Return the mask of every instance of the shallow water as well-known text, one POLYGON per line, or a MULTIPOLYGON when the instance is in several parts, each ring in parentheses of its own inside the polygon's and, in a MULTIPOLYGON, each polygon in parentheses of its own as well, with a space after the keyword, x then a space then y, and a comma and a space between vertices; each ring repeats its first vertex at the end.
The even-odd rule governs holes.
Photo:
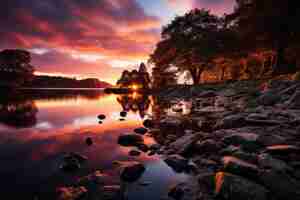
MULTIPOLYGON (((128 186, 128 200, 147 199, 159 199, 167 194, 167 189, 172 185, 187 179, 189 175, 176 173, 163 162, 159 156, 149 156, 143 153, 138 157, 132 157, 128 156, 129 147, 122 147, 117 144, 117 137, 123 133, 133 132, 134 128, 140 127, 144 118, 151 114, 153 105, 150 97, 141 96, 137 94, 126 96, 105 95, 100 91, 94 91, 90 93, 86 91, 76 92, 35 90, 7 95, 3 94, 0 100, 0 193, 13 199, 49 199, 57 187, 72 184, 80 177, 99 169, 106 173, 117 175, 118 171, 112 162, 116 160, 126 161, 131 160, 137 160, 143 162, 146 166, 146 171, 138 181, 128 186), (74 173, 66 174, 59 169, 65 152, 77 152, 88 157, 88 162, 81 169, 74 173), (129 113, 124 122, 120 120, 119 112, 126 109, 129 113), (98 123, 97 115, 105 113, 106 117, 102 124, 98 123), (87 137, 92 137, 93 145, 89 146, 84 142, 87 137), (143 181, 150 182, 149 186, 142 186, 138 183, 143 181)), ((153 138, 145 136, 145 140, 147 144, 155 143, 153 138)))

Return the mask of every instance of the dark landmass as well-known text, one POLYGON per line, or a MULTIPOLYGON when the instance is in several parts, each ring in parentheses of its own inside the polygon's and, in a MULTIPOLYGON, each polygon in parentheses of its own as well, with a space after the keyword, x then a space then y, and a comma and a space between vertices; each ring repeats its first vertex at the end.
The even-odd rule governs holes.
POLYGON ((112 86, 112 85, 108 83, 95 78, 91 78, 79 80, 71 78, 62 77, 42 76, 35 76, 32 81, 28 82, 23 85, 23 87, 36 88, 86 88, 107 88, 112 86))

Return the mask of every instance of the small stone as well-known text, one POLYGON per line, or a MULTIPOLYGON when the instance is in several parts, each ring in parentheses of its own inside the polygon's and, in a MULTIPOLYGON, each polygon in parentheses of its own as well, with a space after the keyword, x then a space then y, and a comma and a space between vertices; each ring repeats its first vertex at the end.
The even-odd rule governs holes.
POLYGON ((118 144, 122 145, 123 146, 137 146, 144 143, 144 140, 142 136, 141 135, 133 134, 127 134, 123 135, 120 135, 118 139, 118 144))
POLYGON ((121 113, 120 111, 120 116, 122 117, 126 117, 127 116, 127 112, 126 111, 122 111, 121 113))
POLYGON ((107 119, 105 118, 107 117, 103 114, 99 114, 101 115, 98 115, 98 119, 101 120, 107 119))
POLYGON ((88 137, 86 140, 86 144, 89 146, 90 146, 94 143, 93 142, 92 138, 88 137))

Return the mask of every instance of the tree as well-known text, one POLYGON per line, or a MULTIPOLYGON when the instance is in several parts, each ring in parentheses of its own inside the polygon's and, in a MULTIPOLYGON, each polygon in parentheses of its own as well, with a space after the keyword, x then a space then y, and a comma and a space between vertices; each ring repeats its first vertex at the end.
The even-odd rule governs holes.
POLYGON ((0 52, 0 66, 1 78, 0 85, 5 87, 9 86, 9 87, 13 86, 13 87, 22 85, 23 83, 32 79, 33 77, 34 67, 30 64, 31 60, 31 58, 30 53, 24 50, 4 50, 0 52))
POLYGON ((158 43, 154 52, 151 56, 150 61, 154 63, 157 66, 162 66, 167 68, 176 67, 179 72, 189 71, 194 83, 199 85, 202 72, 211 67, 213 58, 224 49, 224 44, 221 39, 224 37, 224 20, 212 14, 208 11, 203 9, 195 9, 182 16, 178 16, 169 24, 163 28, 162 35, 162 40, 158 43))
POLYGON ((288 63, 285 57, 285 53, 290 46, 295 43, 299 43, 299 39, 300 28, 298 24, 300 17, 300 1, 294 0, 277 1, 271 0, 236 0, 237 4, 236 8, 233 14, 227 16, 227 22, 229 21, 237 26, 240 33, 243 39, 243 43, 247 45, 247 50, 250 52, 262 48, 272 49, 276 52, 277 56, 276 62, 274 63, 273 70, 274 74, 287 73, 295 70, 295 63, 288 63))

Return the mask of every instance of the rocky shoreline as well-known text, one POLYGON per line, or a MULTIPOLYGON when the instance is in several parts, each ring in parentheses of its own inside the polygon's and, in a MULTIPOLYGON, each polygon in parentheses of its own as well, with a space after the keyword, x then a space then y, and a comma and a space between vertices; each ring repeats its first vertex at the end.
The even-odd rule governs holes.
MULTIPOLYGON (((239 200, 239 199, 260 200, 300 199, 300 96, 300 86, 299 82, 277 80, 263 83, 247 82, 232 83, 215 89, 204 89, 191 87, 188 92, 184 91, 180 96, 180 90, 172 90, 160 96, 165 99, 177 99, 179 103, 182 96, 192 104, 190 113, 185 117, 164 117, 157 125, 158 130, 156 136, 161 143, 161 151, 166 163, 176 171, 192 173, 197 177, 197 183, 189 187, 189 183, 182 183, 171 189, 169 195, 174 199, 201 199, 205 200, 216 199, 239 200), (193 197, 186 191, 187 186, 189 191, 193 191, 193 197)), ((173 112, 183 112, 178 106, 173 108, 173 112)))
MULTIPOLYGON (((164 115, 159 118, 151 118, 144 121, 145 128, 139 128, 135 130, 136 134, 124 134, 119 137, 118 143, 124 146, 133 147, 129 154, 131 156, 138 156, 143 152, 151 156, 159 153, 166 164, 175 171, 191 174, 190 181, 177 184, 169 190, 168 197, 161 197, 161 199, 190 200, 208 200, 212 199, 235 200, 243 199, 252 200, 263 200, 300 199, 300 85, 297 81, 275 81, 261 82, 255 81, 229 83, 225 85, 203 86, 176 88, 166 90, 157 95, 160 101, 173 102, 169 109, 176 115, 164 115), (143 137, 144 133, 155 138, 158 143, 148 146, 144 143, 143 137)), ((59 200, 71 199, 93 199, 93 191, 99 199, 122 199, 126 197, 126 183, 137 181, 147 168, 141 162, 121 162, 115 161, 116 166, 120 167, 120 183, 107 185, 105 180, 106 176, 99 171, 86 177, 84 182, 80 182, 74 187, 60 188, 59 200), (96 185, 96 193, 90 183, 96 185)))

